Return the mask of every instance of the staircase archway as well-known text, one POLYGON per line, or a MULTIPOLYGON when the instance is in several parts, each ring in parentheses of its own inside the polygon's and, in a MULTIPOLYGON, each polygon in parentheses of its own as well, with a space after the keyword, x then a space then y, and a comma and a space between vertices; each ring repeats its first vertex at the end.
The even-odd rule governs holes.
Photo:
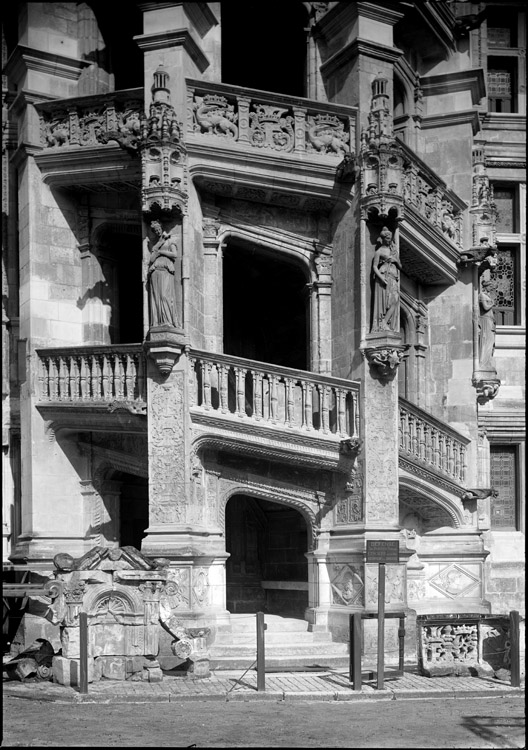
POLYGON ((308 550, 308 525, 302 514, 295 507, 244 494, 233 494, 228 501, 225 510, 225 526, 226 550, 229 554, 226 564, 226 607, 232 614, 251 613, 261 611, 282 616, 303 618, 308 604, 308 563, 305 555, 308 550))

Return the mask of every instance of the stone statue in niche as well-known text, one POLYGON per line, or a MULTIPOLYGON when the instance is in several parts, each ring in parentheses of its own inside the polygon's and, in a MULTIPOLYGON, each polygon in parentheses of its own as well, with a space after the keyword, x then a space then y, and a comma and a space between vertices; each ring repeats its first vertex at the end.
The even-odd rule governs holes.
POLYGON ((160 222, 154 219, 151 223, 151 228, 158 239, 153 245, 149 262, 148 273, 150 312, 150 327, 167 326, 179 328, 181 324, 179 319, 176 301, 176 283, 179 279, 180 273, 178 272, 179 256, 176 241, 168 232, 164 231, 160 222))
POLYGON ((487 276, 483 276, 481 280, 481 288, 478 299, 479 305, 479 356, 480 368, 483 370, 495 370, 495 364, 493 359, 493 355, 495 344, 495 328, 494 301, 491 294, 492 288, 492 280, 487 276))
POLYGON ((393 234, 388 227, 384 226, 380 233, 376 243, 376 248, 372 263, 373 288, 373 314, 371 331, 390 331, 399 334, 400 280, 400 273, 401 267, 398 249, 393 238, 393 234))

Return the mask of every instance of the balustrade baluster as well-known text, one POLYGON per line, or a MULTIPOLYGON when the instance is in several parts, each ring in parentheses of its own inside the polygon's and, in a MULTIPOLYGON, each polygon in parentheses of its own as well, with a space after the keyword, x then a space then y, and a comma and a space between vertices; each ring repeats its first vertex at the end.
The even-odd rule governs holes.
POLYGON ((80 359, 79 387, 81 401, 82 400, 86 400, 88 397, 88 390, 89 386, 88 381, 88 368, 85 355, 81 354, 80 359))
POLYGON ((411 451, 414 456, 418 457, 418 421, 419 421, 417 417, 413 416, 411 428, 411 451))
POLYGON ((277 416, 278 408, 277 379, 277 375, 270 375, 270 404, 271 422, 275 424, 277 422, 278 414, 277 416))
POLYGON ((57 382, 57 396, 59 401, 64 400, 66 388, 65 383, 65 364, 63 356, 57 356, 57 367, 58 371, 57 382))
POLYGON ((72 401, 78 399, 78 372, 77 357, 73 355, 69 357, 68 378, 68 389, 69 397, 72 401))
POLYGON ((337 403, 337 431, 339 435, 343 437, 347 434, 346 415, 345 409, 346 401, 346 393, 341 389, 336 389, 337 403))
POLYGON ((459 475, 460 481, 464 483, 466 476, 466 448, 463 446, 461 446, 460 468, 459 475))
POLYGON ((203 377, 203 407, 206 411, 211 409, 211 371, 212 363, 207 361, 203 363, 202 371, 203 377))
POLYGON ((236 392, 237 414, 240 418, 246 416, 245 411, 245 384, 244 380, 245 376, 245 369, 238 367, 235 368, 236 378, 236 392))
POLYGON ((220 407, 222 413, 228 413, 228 366, 222 363, 219 368, 220 372, 220 407))
POLYGON ((452 441, 450 437, 446 435, 445 442, 446 466, 445 465, 446 471, 450 474, 452 474, 453 465, 452 456, 452 441))
POLYGON ((256 420, 261 421, 263 413, 262 408, 263 408, 262 399, 263 373, 257 371, 254 373, 252 373, 253 377, 254 406, 254 416, 256 420))
POLYGON ((425 455, 425 450, 424 431, 425 425, 422 419, 418 420, 416 425, 417 429, 417 457, 422 460, 424 459, 425 455))
POLYGON ((439 462, 438 469, 445 470, 446 459, 445 450, 444 439, 444 435, 440 432, 438 432, 438 437, 439 453, 438 451, 439 458, 439 462))
POLYGON ((305 430, 310 431, 313 429, 313 401, 312 397, 313 393, 313 383, 303 381, 302 386, 303 390, 304 416, 303 426, 305 430))
POLYGON ((56 357, 52 356, 49 360, 49 377, 50 397, 52 401, 58 400, 58 363, 56 357))
POLYGON ((293 388, 294 386, 292 378, 285 378, 286 396, 286 421, 289 427, 293 427, 294 417, 294 399, 293 388))
POLYGON ((326 385, 322 385, 321 390, 321 411, 322 433, 328 433, 329 429, 329 418, 328 395, 328 388, 326 385))
POLYGON ((135 359, 133 355, 128 353, 125 355, 126 371, 125 379, 126 391, 126 396, 127 400, 133 400, 134 396, 134 389, 136 378, 136 370, 135 359))
POLYGON ((405 440, 405 431, 406 413, 400 406, 399 413, 399 440, 400 450, 404 450, 405 440))
POLYGON ((116 399, 123 399, 124 397, 125 377, 123 363, 121 355, 115 352, 113 360, 114 364, 114 390, 116 399))
POLYGON ((104 353, 101 358, 101 374, 102 396, 103 400, 109 400, 111 396, 110 370, 110 366, 108 356, 104 353))
POLYGON ((49 381, 47 368, 47 364, 48 360, 44 357, 39 357, 39 375, 38 379, 39 385, 39 396, 40 400, 48 400, 49 396, 49 381))
POLYGON ((359 437, 360 433, 360 422, 359 401, 357 392, 353 392, 352 397, 354 433, 354 437, 359 437))
POLYGON ((431 433, 432 431, 432 444, 433 450, 432 463, 435 467, 440 468, 440 444, 438 431, 436 428, 432 428, 431 433))

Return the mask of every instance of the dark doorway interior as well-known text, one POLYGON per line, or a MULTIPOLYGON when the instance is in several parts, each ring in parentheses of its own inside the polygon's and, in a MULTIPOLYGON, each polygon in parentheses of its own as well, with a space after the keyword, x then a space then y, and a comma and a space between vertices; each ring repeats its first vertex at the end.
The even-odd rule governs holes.
POLYGON ((148 504, 148 479, 122 472, 118 472, 114 479, 122 482, 120 496, 119 523, 119 540, 120 546, 132 546, 139 550, 149 524, 148 504))
POLYGON ((305 96, 306 28, 308 24, 308 13, 301 0, 290 0, 283 2, 276 0, 268 0, 264 3, 253 0, 222 0, 221 5, 222 39, 222 82, 296 96, 305 96))
POLYGON ((226 507, 226 548, 230 555, 226 563, 227 609, 232 613, 253 613, 260 610, 272 614, 302 618, 308 603, 308 569, 305 554, 307 550, 307 525, 301 514, 293 508, 264 500, 241 495, 231 497, 226 507))
POLYGON ((308 369, 308 316, 307 280, 299 267, 270 254, 261 249, 230 244, 225 250, 223 291, 224 299, 224 353, 273 364, 304 370, 308 369))

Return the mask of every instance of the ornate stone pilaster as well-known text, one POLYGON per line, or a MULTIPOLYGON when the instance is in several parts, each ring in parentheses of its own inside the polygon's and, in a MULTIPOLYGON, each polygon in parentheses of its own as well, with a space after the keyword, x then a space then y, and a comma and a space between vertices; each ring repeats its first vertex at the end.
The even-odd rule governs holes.
POLYGON ((204 260, 204 273, 205 293, 204 297, 205 339, 205 348, 210 351, 221 351, 223 334, 222 304, 223 294, 223 249, 224 245, 219 237, 220 222, 217 217, 219 210, 214 208, 214 216, 209 215, 204 217, 202 221, 202 237, 204 260))
POLYGON ((187 436, 188 432, 187 383, 187 357, 178 360, 167 376, 161 375, 150 363, 148 383, 148 402, 149 406, 148 425, 149 497, 149 525, 146 538, 142 541, 142 551, 148 555, 169 555, 177 546, 177 535, 187 530, 186 521, 189 492, 187 436))
POLYGON ((318 360, 315 364, 318 372, 325 373, 329 373, 331 369, 331 305, 332 271, 333 259, 331 255, 320 253, 315 258, 315 265, 317 278, 312 287, 317 307, 317 342, 318 360))

